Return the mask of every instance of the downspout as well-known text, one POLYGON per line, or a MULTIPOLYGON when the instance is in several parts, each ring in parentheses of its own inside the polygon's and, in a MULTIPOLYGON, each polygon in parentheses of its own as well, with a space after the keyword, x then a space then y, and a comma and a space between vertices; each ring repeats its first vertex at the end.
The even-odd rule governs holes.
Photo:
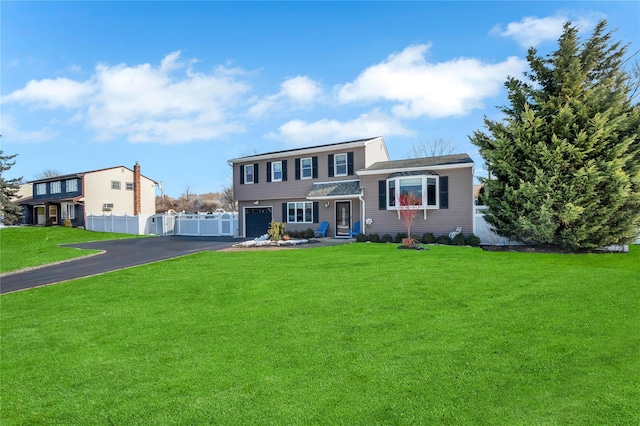
POLYGON ((366 235, 366 221, 365 223, 366 217, 366 207, 365 202, 363 196, 364 190, 365 189, 361 188, 361 193, 358 198, 361 201, 362 213, 361 228, 360 226, 361 233, 366 235))

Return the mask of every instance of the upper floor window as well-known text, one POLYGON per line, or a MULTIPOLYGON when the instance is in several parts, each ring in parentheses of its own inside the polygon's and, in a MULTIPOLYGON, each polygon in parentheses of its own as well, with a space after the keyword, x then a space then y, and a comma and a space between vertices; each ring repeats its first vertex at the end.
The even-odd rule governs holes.
POLYGON ((252 165, 246 165, 244 168, 244 183, 246 184, 250 184, 254 183, 254 166, 252 165))
POLYGON ((344 154, 337 154, 334 156, 335 166, 335 176, 346 176, 347 174, 347 155, 346 153, 344 154))
POLYGON ((52 194, 62 193, 61 192, 61 181, 50 182, 50 190, 52 194))
POLYGON ((301 161, 301 178, 304 179, 308 179, 312 178, 312 158, 308 157, 310 158, 302 158, 301 161))
POLYGON ((39 183, 37 184, 36 185, 36 195, 44 195, 48 192, 47 191, 46 183, 39 183))
POLYGON ((133 190, 134 188, 134 184, 131 182, 126 182, 125 187, 126 190, 133 190))
POLYGON ((119 181, 111 181, 111 189, 116 190, 120 190, 121 188, 121 182, 119 181))
POLYGON ((283 162, 279 161, 277 162, 273 162, 271 165, 271 175, 272 173, 271 179, 273 182, 282 181, 282 163, 283 162))
POLYGON ((66 186, 66 192, 76 192, 78 189, 78 183, 77 179, 68 179, 70 180, 66 180, 65 184, 66 186))

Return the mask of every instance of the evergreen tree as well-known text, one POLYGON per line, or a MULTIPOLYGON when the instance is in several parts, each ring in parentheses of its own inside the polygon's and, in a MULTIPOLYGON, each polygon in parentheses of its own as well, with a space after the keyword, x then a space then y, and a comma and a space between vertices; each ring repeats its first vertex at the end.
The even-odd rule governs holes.
POLYGON ((18 155, 4 156, 2 150, 0 150, 0 214, 4 215, 3 222, 7 225, 17 224, 22 216, 22 208, 11 201, 16 195, 19 189, 22 178, 5 179, 4 172, 8 171, 15 163, 15 161, 11 161, 18 155))
POLYGON ((506 117, 503 121, 484 120, 488 134, 477 130, 470 139, 478 147, 490 170, 492 179, 483 178, 487 193, 484 202, 489 208, 486 219, 502 236, 557 245, 569 250, 586 249, 631 242, 637 235, 640 225, 640 109, 630 101, 630 77, 621 67, 627 47, 611 40, 612 32, 606 32, 606 21, 601 21, 587 41, 580 44, 577 28, 567 23, 559 40, 559 49, 543 59, 533 47, 528 53, 530 72, 525 73, 528 81, 509 78, 505 84, 510 105, 500 108, 506 117))

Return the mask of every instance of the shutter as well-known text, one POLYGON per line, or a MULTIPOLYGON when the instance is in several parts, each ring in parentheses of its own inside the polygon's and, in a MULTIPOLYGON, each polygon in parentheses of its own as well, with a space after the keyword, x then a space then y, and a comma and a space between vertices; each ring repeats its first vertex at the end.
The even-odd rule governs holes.
POLYGON ((319 202, 313 202, 313 223, 319 223, 319 202))
POLYGON ((386 210, 387 206, 386 193, 386 180, 379 180, 378 184, 379 188, 379 210, 386 210))
POLYGON ((293 161, 295 162, 295 180, 300 180, 300 160, 301 159, 297 158, 293 161))
POLYGON ((354 175, 354 153, 352 152, 348 152, 347 155, 347 165, 348 175, 350 176, 354 175))
POLYGON ((328 176, 330 177, 334 177, 334 154, 329 154, 328 157, 328 176))
POLYGON ((267 173, 266 178, 266 182, 271 182, 272 180, 271 174, 272 168, 272 164, 271 162, 267 162, 266 165, 267 173))
POLYGON ((254 165, 254 183, 259 183, 259 176, 258 165, 256 162, 254 165))
POLYGON ((439 209, 448 209, 448 176, 439 176, 439 209))
POLYGON ((314 179, 318 178, 318 158, 319 157, 315 156, 313 157, 312 158, 312 176, 314 179))
POLYGON ((240 183, 241 185, 245 183, 244 181, 245 177, 245 167, 246 166, 242 165, 240 167, 240 183))
POLYGON ((282 160, 282 179, 283 181, 287 181, 287 160, 282 160))
POLYGON ((282 203, 282 221, 283 223, 287 223, 287 218, 288 214, 287 203, 282 203))

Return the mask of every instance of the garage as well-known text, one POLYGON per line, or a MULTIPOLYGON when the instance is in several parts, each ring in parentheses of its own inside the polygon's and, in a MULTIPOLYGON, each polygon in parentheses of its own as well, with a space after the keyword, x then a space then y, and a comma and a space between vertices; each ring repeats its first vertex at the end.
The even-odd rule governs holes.
POLYGON ((267 233, 273 216, 271 207, 265 207, 261 208, 245 208, 245 236, 248 238, 253 238, 261 236, 267 233))

